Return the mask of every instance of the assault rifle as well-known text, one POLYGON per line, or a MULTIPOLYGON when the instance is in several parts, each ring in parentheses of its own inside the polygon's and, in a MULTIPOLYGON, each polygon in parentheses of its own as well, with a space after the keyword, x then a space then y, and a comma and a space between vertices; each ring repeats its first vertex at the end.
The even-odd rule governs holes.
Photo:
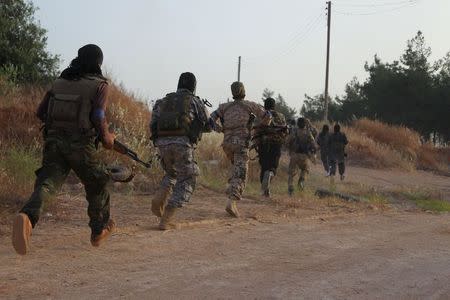
POLYGON ((114 140, 114 144, 113 148, 115 151, 128 156, 129 157, 133 160, 141 164, 147 168, 150 168, 152 164, 152 160, 148 161, 150 162, 145 162, 138 157, 137 153, 130 149, 125 145, 119 141, 118 140, 114 140))
POLYGON ((272 133, 283 134, 287 134, 289 129, 287 125, 268 125, 266 126, 260 125, 253 128, 257 130, 257 131, 255 135, 254 134, 252 140, 255 140, 264 136, 267 134, 272 133))
POLYGON ((206 99, 201 99, 204 104, 208 107, 212 107, 212 104, 206 99))

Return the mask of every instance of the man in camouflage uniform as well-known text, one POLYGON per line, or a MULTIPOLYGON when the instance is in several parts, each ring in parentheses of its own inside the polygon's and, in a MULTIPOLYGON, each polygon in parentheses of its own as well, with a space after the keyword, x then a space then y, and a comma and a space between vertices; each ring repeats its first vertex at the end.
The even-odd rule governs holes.
POLYGON ((260 168, 261 166, 260 175, 261 188, 263 196, 270 197, 270 183, 273 177, 276 173, 281 155, 281 149, 283 144, 284 144, 287 133, 287 127, 285 118, 283 114, 275 110, 275 100, 272 98, 267 98, 264 102, 264 108, 272 114, 272 121, 270 125, 266 126, 256 126, 253 141, 256 147, 258 153, 260 168))
POLYGON ((222 147, 227 157, 233 165, 228 187, 226 193, 229 199, 225 210, 233 217, 240 217, 235 203, 241 199, 246 184, 248 169, 249 153, 249 149, 251 138, 251 124, 255 116, 261 120, 261 125, 268 125, 271 120, 271 115, 269 111, 265 111, 263 107, 255 102, 244 100, 245 96, 245 89, 243 83, 239 82, 235 82, 230 86, 234 101, 232 102, 221 104, 218 109, 211 114, 212 121, 215 122, 220 119, 224 135, 222 147))
POLYGON ((293 180, 300 168, 300 174, 299 178, 298 185, 303 191, 304 187, 306 176, 309 172, 309 162, 311 155, 314 151, 315 147, 314 143, 314 139, 310 131, 306 127, 306 122, 304 118, 299 118, 297 121, 297 129, 288 138, 287 145, 288 143, 290 157, 289 170, 288 185, 288 189, 289 195, 293 196, 294 190, 293 180))
POLYGON ((102 76, 101 67, 103 56, 102 51, 98 46, 90 44, 78 49, 78 57, 73 60, 68 68, 64 70, 46 94, 37 111, 38 118, 45 123, 43 159, 41 168, 36 171, 37 177, 33 194, 14 220, 13 227, 13 245, 17 253, 23 255, 28 252, 32 228, 37 224, 43 202, 51 200, 60 189, 71 169, 79 177, 85 188, 88 204, 89 225, 91 229, 91 242, 92 246, 98 246, 110 235, 114 228, 114 223, 110 216, 110 196, 106 186, 109 176, 104 166, 98 158, 96 153, 95 138, 99 136, 104 147, 108 149, 113 149, 115 135, 109 132, 105 115, 108 102, 108 81, 102 76))
POLYGON ((334 177, 336 173, 336 163, 338 166, 341 182, 345 177, 345 159, 346 155, 345 152, 345 148, 348 142, 346 135, 340 131, 340 125, 336 124, 334 127, 334 132, 330 135, 329 140, 328 149, 329 147, 330 171, 330 180, 333 185, 334 183, 334 177))
POLYGON ((173 218, 176 210, 181 207, 189 201, 195 189, 196 179, 199 174, 199 169, 194 159, 194 148, 201 137, 202 133, 212 131, 208 122, 209 114, 202 100, 195 95, 196 81, 194 74, 187 72, 181 74, 176 92, 168 94, 164 98, 157 101, 153 108, 151 124, 152 139, 159 152, 161 159, 161 163, 165 173, 160 186, 152 202, 152 212, 160 218, 159 229, 164 230, 174 227, 173 218))

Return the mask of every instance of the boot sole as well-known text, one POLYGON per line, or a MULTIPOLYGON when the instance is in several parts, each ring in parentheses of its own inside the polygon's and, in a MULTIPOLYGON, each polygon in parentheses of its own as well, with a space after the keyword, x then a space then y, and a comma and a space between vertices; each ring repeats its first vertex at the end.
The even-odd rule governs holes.
POLYGON ((29 250, 29 241, 30 237, 27 234, 27 218, 28 217, 23 214, 18 214, 20 215, 16 216, 13 222, 13 227, 12 240, 13 246, 16 252, 21 255, 26 255, 29 250))
POLYGON ((91 240, 91 245, 94 247, 98 247, 108 239, 112 234, 115 231, 116 227, 115 223, 114 221, 110 221, 112 222, 111 229, 100 239, 96 241, 91 240))

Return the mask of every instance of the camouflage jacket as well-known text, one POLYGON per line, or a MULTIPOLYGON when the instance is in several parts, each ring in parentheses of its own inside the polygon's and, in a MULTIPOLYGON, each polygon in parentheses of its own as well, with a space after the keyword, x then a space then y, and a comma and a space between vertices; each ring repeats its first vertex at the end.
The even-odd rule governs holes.
POLYGON ((215 122, 219 119, 223 128, 224 138, 224 143, 233 143, 231 144, 249 142, 249 137, 251 137, 251 133, 249 132, 248 123, 250 114, 254 114, 259 119, 263 125, 268 125, 271 120, 270 114, 267 114, 264 108, 260 105, 254 102, 245 100, 235 100, 231 102, 220 104, 218 109, 211 114, 211 118, 215 122))
POLYGON ((272 118, 272 122, 268 125, 261 125, 255 126, 254 139, 255 144, 269 143, 278 144, 284 144, 285 140, 288 133, 288 130, 285 118, 283 114, 274 110, 271 110, 272 118))

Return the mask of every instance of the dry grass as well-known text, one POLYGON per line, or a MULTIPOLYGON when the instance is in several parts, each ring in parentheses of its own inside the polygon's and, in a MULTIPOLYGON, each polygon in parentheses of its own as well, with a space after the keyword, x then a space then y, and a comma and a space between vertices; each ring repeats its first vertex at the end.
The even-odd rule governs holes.
MULTIPOLYGON (((2 183, 0 191, 4 201, 28 197, 31 191, 34 175, 30 172, 30 168, 34 169, 40 160, 42 143, 40 124, 35 115, 36 109, 45 92, 44 88, 28 87, 30 88, 12 88, 4 93, 0 93, 0 156, 5 157, 4 161, 16 162, 18 166, 25 165, 30 167, 12 168, 10 162, 6 168, 4 163, 0 169, 2 183), (24 188, 18 188, 20 180, 24 188), (16 175, 25 180, 15 179, 16 175)), ((417 168, 443 172, 447 172, 450 161, 450 148, 436 148, 429 144, 421 145, 418 134, 410 129, 399 126, 390 126, 380 122, 363 119, 342 128, 349 138, 348 152, 349 163, 372 168, 386 168, 410 170, 417 168)), ((155 152, 150 141, 149 122, 151 114, 147 106, 135 96, 112 83, 110 93, 110 104, 107 117, 114 126, 117 138, 132 148, 146 161, 155 152)), ((230 165, 223 152, 221 146, 223 135, 215 133, 205 134, 196 151, 196 158, 202 171, 201 182, 224 190, 230 165)), ((152 190, 161 177, 161 168, 156 164, 151 170, 140 169, 142 178, 148 178, 148 184, 142 184, 145 179, 134 185, 135 190, 144 185, 144 191, 152 190)), ((259 167, 256 161, 250 162, 249 176, 250 182, 247 190, 252 194, 259 194, 259 167)), ((129 165, 133 164, 127 157, 108 151, 101 150, 106 161, 110 163, 117 162, 129 165)), ((287 169, 287 160, 283 158, 277 178, 281 183, 279 189, 284 192, 287 169)), ((254 151, 251 156, 255 156, 254 151)))

